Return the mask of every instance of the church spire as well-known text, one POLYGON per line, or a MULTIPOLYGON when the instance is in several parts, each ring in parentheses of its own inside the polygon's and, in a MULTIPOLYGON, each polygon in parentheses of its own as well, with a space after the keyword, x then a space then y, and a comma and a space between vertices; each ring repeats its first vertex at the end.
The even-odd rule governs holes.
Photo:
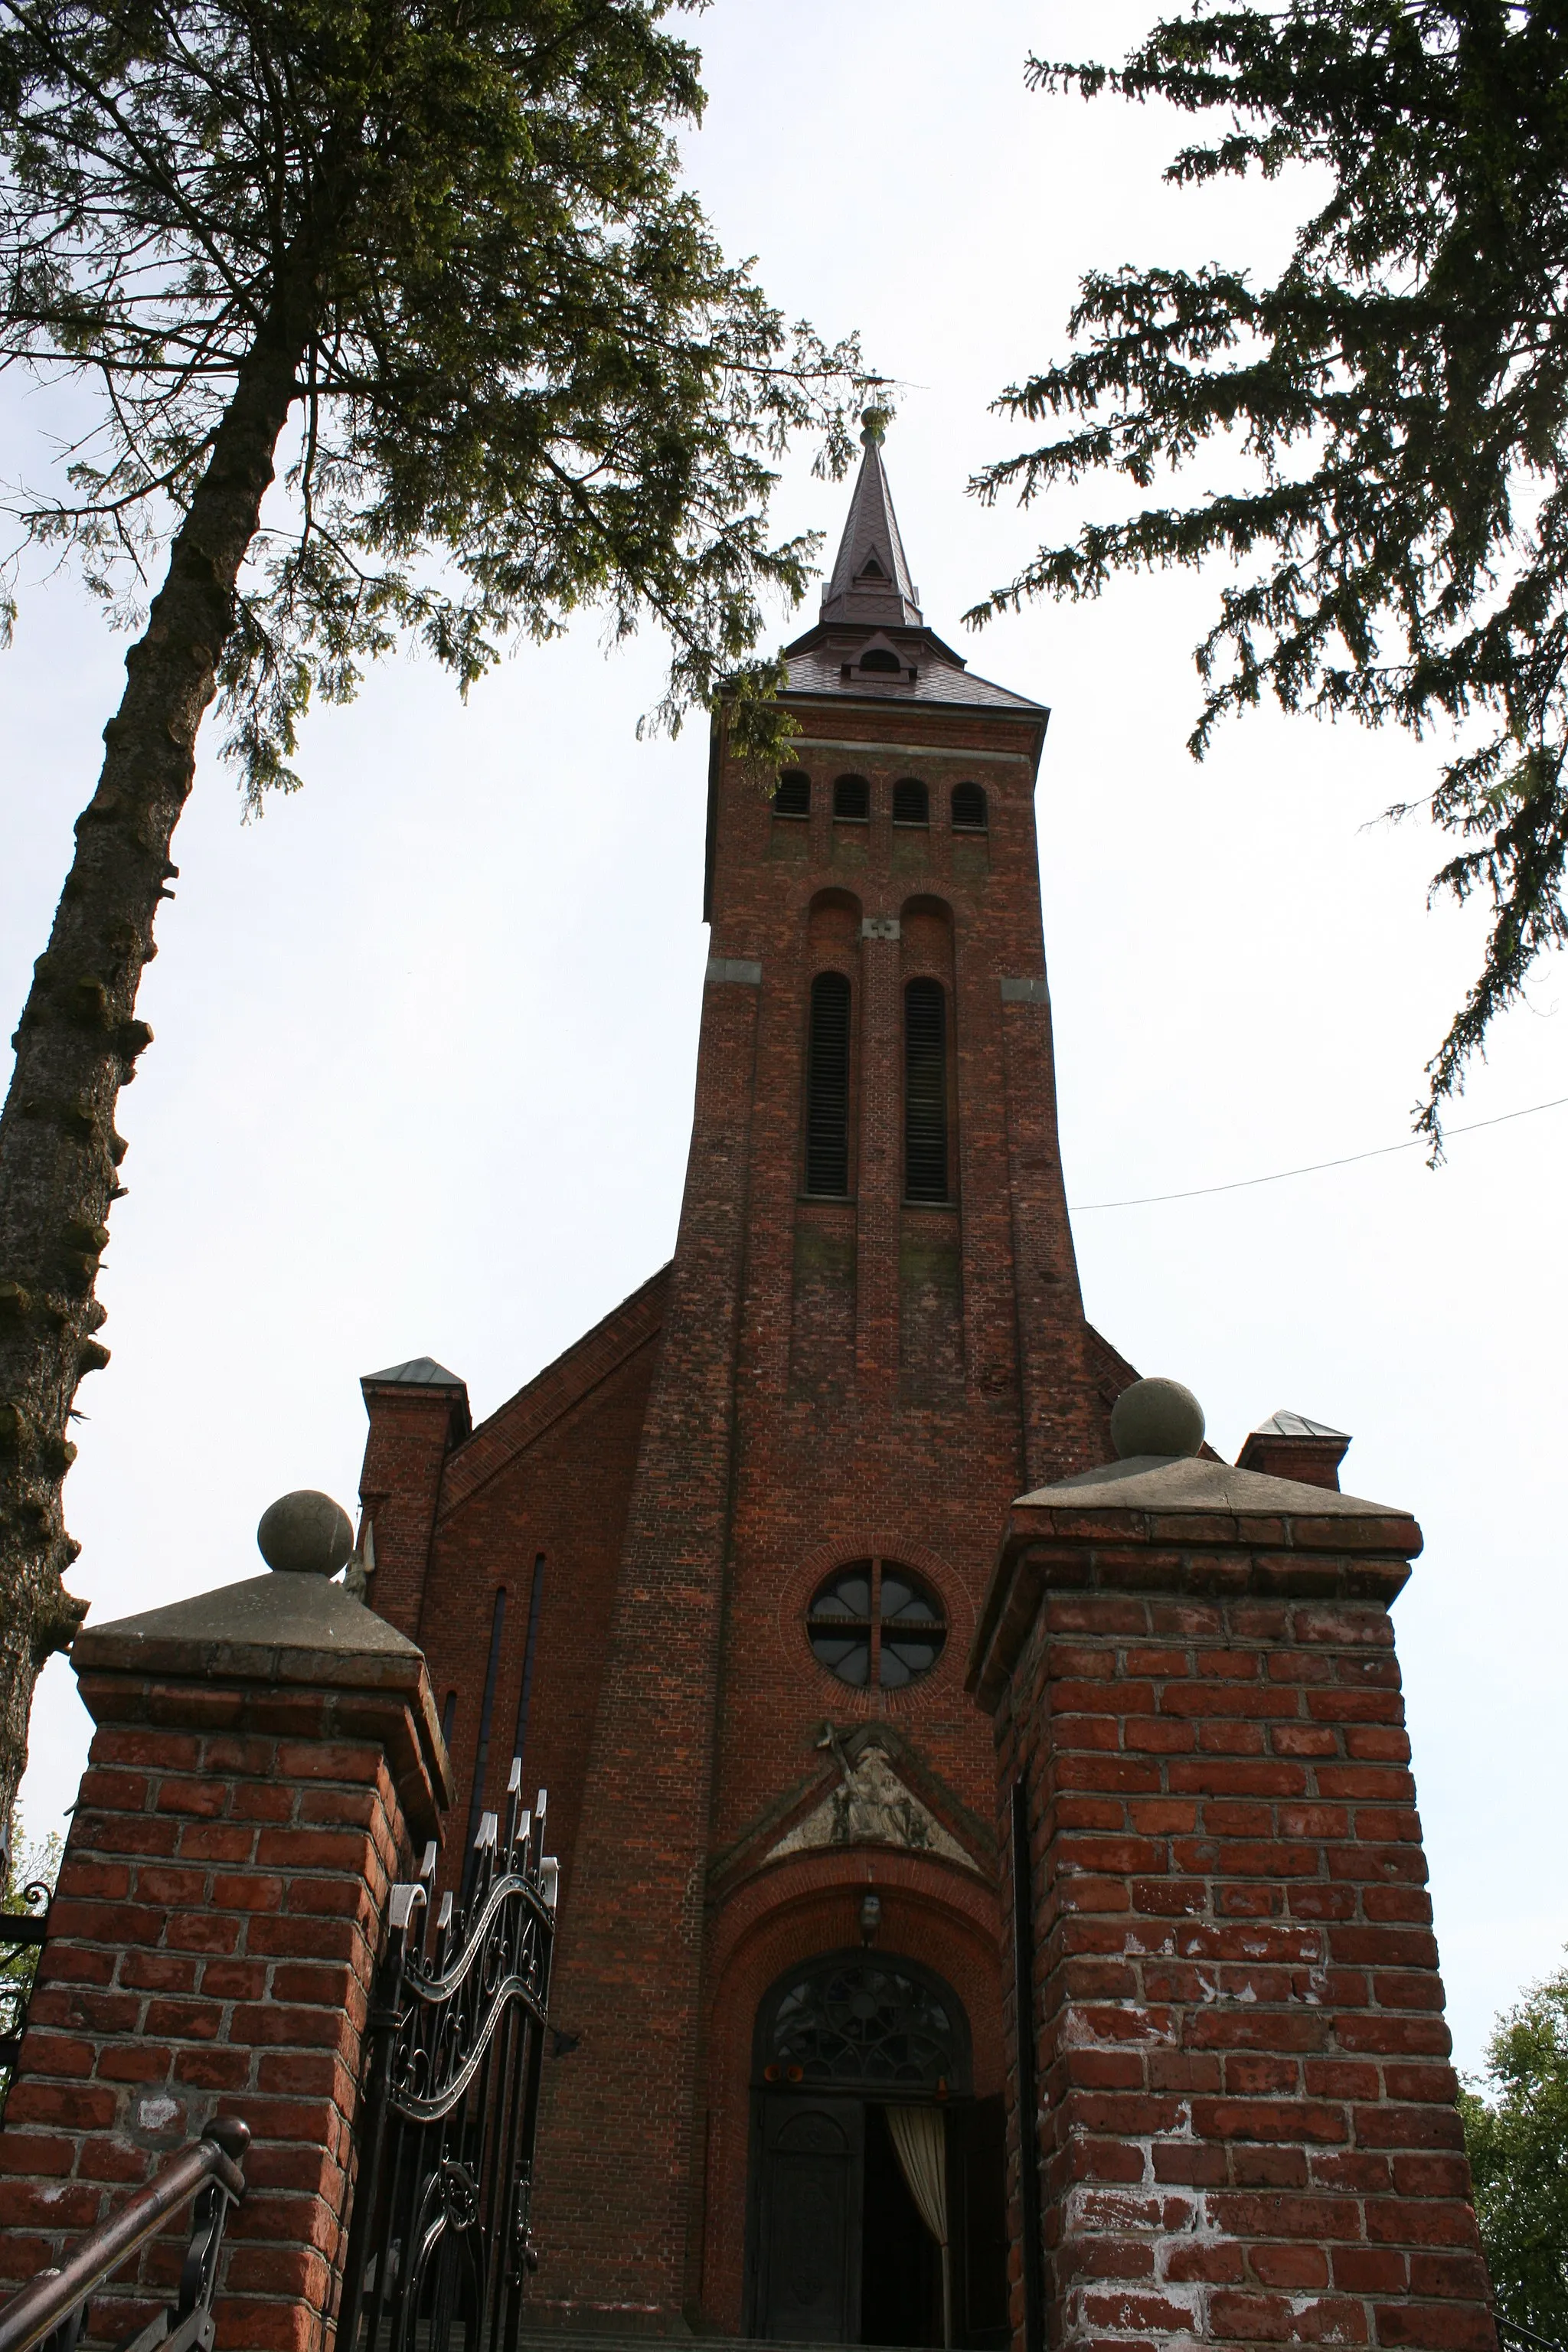
POLYGON ((839 549, 821 604, 821 622, 860 624, 869 628, 923 625, 922 615, 910 572, 879 451, 889 416, 885 410, 870 407, 863 414, 861 439, 865 453, 839 549))

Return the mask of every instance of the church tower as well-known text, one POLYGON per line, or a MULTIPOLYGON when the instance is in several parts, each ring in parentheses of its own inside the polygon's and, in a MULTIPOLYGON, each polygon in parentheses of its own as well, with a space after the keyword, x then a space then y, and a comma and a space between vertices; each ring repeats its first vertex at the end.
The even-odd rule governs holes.
POLYGON ((814 2339, 942 2342, 941 2284, 894 2140, 934 2130, 946 2151, 952 2341, 1006 2341, 1001 2126, 1003 1982, 991 1728, 963 1690, 964 1657, 1013 1498, 1109 1456, 1108 1407, 1133 1373, 1083 1319, 1059 1163, 1033 804, 1047 710, 977 676, 926 624, 893 511, 876 411, 818 623, 787 649, 792 761, 771 791, 712 730, 704 915, 710 926, 688 1179, 672 1265, 471 1434, 460 1381, 426 1358, 370 1377, 364 1502, 375 1532, 374 1605, 421 1643, 447 1706, 462 1824, 500 1802, 512 1734, 528 1785, 549 1783, 563 1902, 538 2158, 536 2319, 814 2339))

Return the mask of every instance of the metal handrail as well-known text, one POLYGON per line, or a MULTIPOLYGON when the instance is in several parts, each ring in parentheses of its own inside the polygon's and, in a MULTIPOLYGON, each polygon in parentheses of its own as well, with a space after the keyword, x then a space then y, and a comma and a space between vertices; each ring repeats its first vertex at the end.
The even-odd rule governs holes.
POLYGON ((1502 2313, 1494 2311, 1494 2322, 1500 2338, 1506 2342, 1511 2340, 1528 2348, 1528 2352, 1563 2352, 1563 2347, 1523 2324, 1511 2319, 1502 2313))
MULTIPOLYGON (((201 2139, 184 2150, 118 2212, 89 2232, 58 2266, 41 2273, 0 2309, 0 2352, 28 2352, 59 2329, 72 2335, 66 2326, 109 2275, 157 2232, 166 2219, 210 2183, 220 2193, 222 2207, 243 2198, 245 2187, 242 2166, 251 2136, 248 2126, 237 2119, 219 2119, 208 2125, 201 2139)), ((192 2299, 182 2278, 182 2305, 192 2299)), ((173 2344, 174 2333, 159 2330, 162 2340, 173 2344)), ((136 2343, 152 2334, 144 2329, 136 2343)))

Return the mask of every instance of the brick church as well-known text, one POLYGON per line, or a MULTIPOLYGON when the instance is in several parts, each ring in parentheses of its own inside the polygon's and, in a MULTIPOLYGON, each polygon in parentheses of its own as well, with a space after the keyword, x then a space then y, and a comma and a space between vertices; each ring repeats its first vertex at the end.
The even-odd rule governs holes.
POLYGON ((391 2352, 408 2345, 588 2352, 594 2337, 714 2336, 1022 2352, 1260 2352, 1279 2346, 1483 2352, 1542 2343, 1494 2318, 1471 2200, 1390 1615, 1423 1541, 1410 1513, 1338 1491, 1342 1434, 1279 1412, 1222 1464, 1178 1382, 1139 1379, 1083 1318, 1061 1181, 1032 808, 1047 711, 969 671, 924 621, 893 514, 875 416, 818 624, 788 649, 793 764, 765 794, 715 727, 707 834, 707 965, 689 1172, 673 1261, 476 1430, 460 1379, 426 1357, 370 1375, 361 1547, 330 1497, 281 1497, 258 1530, 267 1573, 77 1634, 71 1657, 96 1733, 46 1919, 22 2035, 0 2128, 0 2266, 6 2343, 74 2342, 89 2293, 94 2340, 267 2352, 391 2352), (562 1891, 546 2024, 514 2044, 556 1876, 493 1879, 495 1821, 518 1777, 545 1788, 562 1891), (417 1979, 403 1972, 425 1851, 470 1918, 417 1979), (520 2079, 541 2102, 532 2183, 512 2168, 520 2079), (205 2180, 189 2249, 149 2234, 205 2180), (219 2280, 216 2232, 241 2187, 219 2280))
MULTIPOLYGON (((1335 2292, 1479 2295, 1462 2157, 1452 2095, 1385 1608, 1420 1538, 1406 1519, 1330 1493, 1344 1440, 1309 1423, 1258 1432, 1241 1465, 1160 1465, 1138 1536, 1152 1598, 1074 1601, 1089 1648, 1039 1652, 1054 1732, 1021 1857, 999 1853, 996 1746, 965 1673, 994 1696, 1028 1614, 992 1572, 1034 1546, 1059 1588, 1132 1575, 1126 1549, 1103 1570, 1060 1516, 1009 1513, 1016 1500, 1111 1460, 1110 1408, 1137 1375, 1084 1318, 1059 1162, 1034 805, 1048 711, 973 672, 926 623, 894 515, 876 412, 818 622, 787 649, 793 760, 770 798, 713 727, 703 916, 710 926, 689 1159, 674 1259, 476 1429, 461 1379, 426 1357, 365 1377, 368 1601, 426 1654, 458 1791, 440 1869, 452 1887, 519 1755, 525 1790, 544 1785, 563 1892, 540 2132, 531 2325, 918 2346, 1011 2341, 1006 2124, 1011 1988, 1033 1969, 1008 1891, 1032 1865, 1107 1872, 1106 1920, 1053 1929, 1059 2157, 1045 2164, 1050 2237, 1087 2231, 1118 2335, 1312 2336, 1335 2231, 1335 2292), (1454 2270, 1417 2288, 1424 2255, 1370 2252, 1372 2193, 1447 2199, 1410 2231, 1454 2270), (1160 2252, 1180 2198, 1150 2185, 1131 2241, 1129 2181, 1185 2183, 1182 2244, 1160 2252), (1203 2199, 1226 2181, 1239 2200, 1219 2248, 1203 2199), (1198 1967, 1154 1966, 1185 1912, 1198 1967), (1185 2085, 1254 2103, 1210 2102, 1196 2150, 1185 2085), (1316 2138, 1387 2151, 1407 2129, 1411 2156, 1318 2154, 1316 2138), (1072 2182, 1099 2167, 1108 2202, 1074 2205, 1072 2182), (1058 1805, 1069 1769, 1101 1797, 1058 1805), (1168 1554, 1167 1490, 1189 1549, 1168 1554), (1186 1647, 1127 1649, 1137 1626, 1186 1647), (1221 1572, 1202 1548, 1253 1544, 1221 1572), (1239 2316, 1205 2304, 1230 2280, 1239 2316)), ((1475 2301, 1432 2333, 1378 2332, 1377 2343, 1491 2344, 1475 2301)), ((1012 2242, 1028 2284, 1032 2210, 1015 2141, 1012 2242)), ((1363 2304, 1322 2304, 1325 2341, 1368 2341, 1363 2304)), ((1133 1528, 1115 1487, 1098 1525, 1133 1528)))
POLYGON ((476 1429, 460 1379, 425 1358, 369 1376, 363 1505, 374 1532, 373 1605, 426 1651, 458 1780, 448 1878, 520 1752, 526 1788, 546 1785, 563 1899, 541 2147, 535 2313, 571 2322, 699 2319, 737 2334, 941 2343, 938 2262, 891 2147, 887 2110, 934 2101, 946 2108, 953 2340, 1005 2342, 1002 1973, 991 1727, 963 1689, 966 1655, 1011 1499, 1109 1455, 1108 1408, 1134 1374, 1084 1319, 1059 1166, 1034 806, 1047 709, 974 674, 925 621, 894 513, 874 418, 818 623, 787 649, 795 759, 771 800, 712 731, 703 915, 710 927, 689 1160, 674 1260, 476 1429))

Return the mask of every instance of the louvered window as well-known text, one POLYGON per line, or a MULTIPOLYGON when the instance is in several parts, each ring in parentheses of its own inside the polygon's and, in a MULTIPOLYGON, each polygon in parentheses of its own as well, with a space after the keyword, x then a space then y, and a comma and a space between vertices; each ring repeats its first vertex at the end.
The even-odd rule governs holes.
POLYGON ((987 828, 987 807, 985 792, 979 784, 965 781, 953 787, 951 799, 952 821, 954 829, 982 831, 987 828))
POLYGON ((812 983, 808 1055, 805 1172, 805 1190, 812 1194, 845 1197, 848 1192, 848 1123, 851 990, 849 981, 838 971, 819 972, 812 983))
POLYGON ((838 776, 834 786, 833 814, 836 818, 860 821, 868 820, 869 810, 869 786, 867 778, 857 773, 838 776))
POLYGON ((809 816, 810 805, 811 781, 809 775, 800 771, 791 771, 781 774, 773 795, 773 805, 774 815, 792 817, 809 816))
POLYGON ((945 1000, 941 983, 928 978, 909 982, 905 992, 905 1198, 918 1202, 944 1202, 949 1198, 947 1076, 945 1000))
POLYGON ((918 779, 901 779, 894 784, 892 810, 894 824, 902 825, 928 825, 930 820, 929 792, 925 782, 918 779))
POLYGON ((886 647, 871 647, 861 656, 859 667, 862 672, 870 673, 900 675, 902 667, 896 653, 886 647))

